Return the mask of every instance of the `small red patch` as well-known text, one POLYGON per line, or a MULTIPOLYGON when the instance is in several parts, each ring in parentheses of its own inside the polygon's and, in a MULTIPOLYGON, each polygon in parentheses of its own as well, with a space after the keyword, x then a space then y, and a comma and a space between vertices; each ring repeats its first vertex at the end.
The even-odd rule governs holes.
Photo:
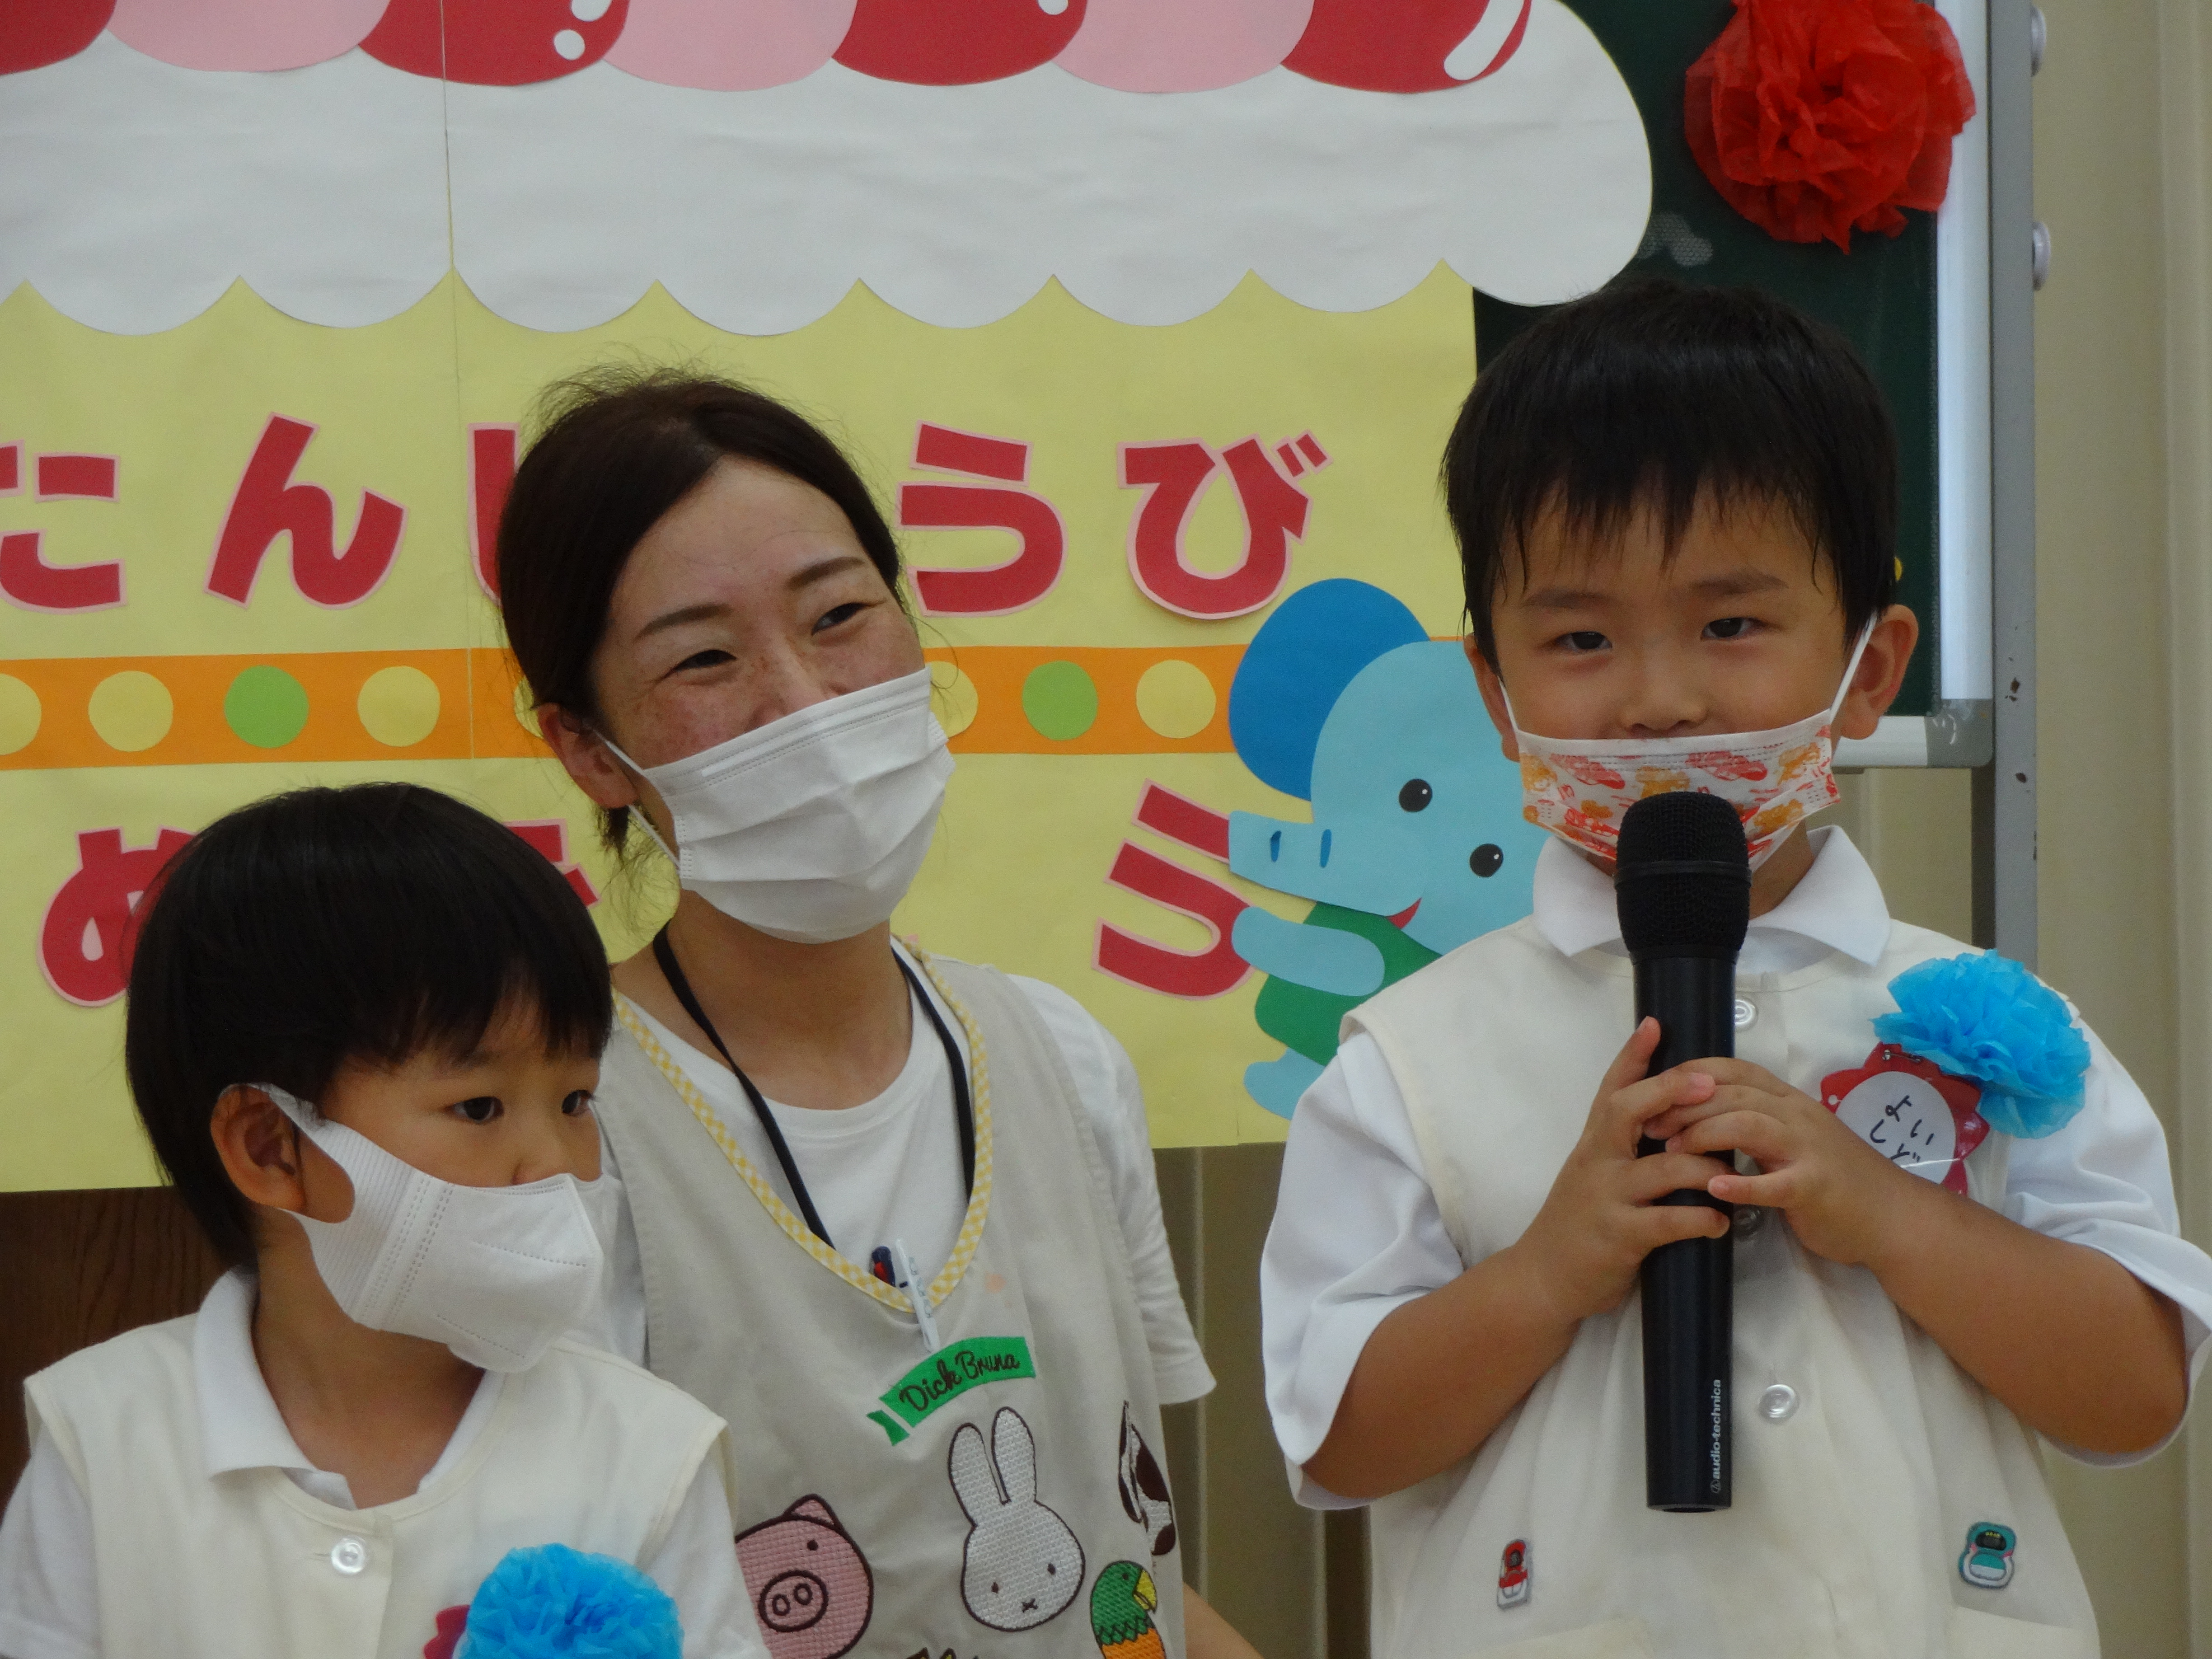
POLYGON ((422 1648, 423 1659, 453 1659, 465 1629, 469 1611, 468 1606, 463 1605, 447 1608, 438 1613, 435 1619, 436 1634, 422 1648))
POLYGON ((1390 917, 1389 920, 1393 925, 1402 930, 1411 920, 1419 907, 1421 901, 1418 898, 1413 903, 1402 911, 1390 917))
POLYGON ((1875 1149, 1911 1171, 1964 1196, 1968 1190, 1964 1161, 1988 1136, 1989 1125, 1978 1111, 1980 1091, 1972 1081, 1957 1078, 1893 1044, 1878 1044, 1862 1066, 1831 1073, 1821 1081, 1820 1102, 1875 1149))

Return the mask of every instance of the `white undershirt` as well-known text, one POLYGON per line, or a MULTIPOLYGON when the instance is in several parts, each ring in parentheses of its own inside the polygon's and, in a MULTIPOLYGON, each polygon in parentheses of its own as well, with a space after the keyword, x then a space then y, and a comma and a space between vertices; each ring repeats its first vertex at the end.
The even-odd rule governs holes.
MULTIPOLYGON (((819 1110, 768 1103, 826 1229, 842 1255, 865 1265, 874 1248, 903 1239, 926 1281, 950 1256, 965 1215, 967 1199, 950 1072, 941 1039, 926 1014, 915 1008, 909 1056, 896 1079, 874 1099, 845 1109, 819 1110)), ((1128 1254, 1160 1399, 1166 1405, 1199 1398, 1215 1386, 1183 1304, 1165 1232, 1140 1085, 1126 1051, 1104 1027, 1067 994, 1040 981, 1009 975, 1039 1016, 1066 1065, 1099 1149, 1128 1254)), ((676 1060, 750 1158, 787 1203, 793 1198, 750 1104, 721 1059, 689 1044, 634 1002, 629 1005, 676 1060)), ((646 1301, 635 1231, 624 1193, 609 1265, 605 1340, 615 1352, 643 1363, 646 1301)), ((954 1015, 932 994, 966 1068, 966 1037, 954 1015)), ((602 1176, 621 1180, 611 1144, 603 1141, 602 1176)))
MULTIPOLYGON (((0 1526, 0 1659, 100 1659, 94 1537, 89 1504, 50 1433, 42 1426, 0 1526)), ((212 1287, 194 1323, 194 1378, 207 1475, 263 1467, 276 1468, 308 1494, 333 1508, 357 1509, 344 1476, 317 1468, 297 1446, 262 1376, 251 1341, 254 1283, 242 1270, 233 1270, 212 1287)), ((704 1461, 658 1552, 636 1564, 675 1601, 684 1634, 684 1659, 767 1659, 730 1541, 735 1529, 716 1458, 704 1461)), ((486 1372, 454 1432, 417 1491, 430 1487, 459 1462, 490 1417, 502 1389, 498 1373, 486 1372)))
MULTIPOLYGON (((1261 1289, 1268 1408, 1298 1502, 1317 1509, 1353 1506, 1305 1478, 1302 1466, 1323 1443, 1365 1341, 1389 1312, 1457 1279, 1468 1266, 1448 1235, 1396 1081, 1373 1037, 1356 1032, 1298 1103, 1285 1150, 1278 1205, 1262 1256, 1261 1289)), ((2083 1111, 2053 1135, 2011 1142, 2002 1213, 2037 1232, 2100 1249, 2182 1309, 2191 1383, 2212 1351, 2212 1261, 2180 1236, 2163 1130, 2140 1090, 2093 1033, 2083 1111)), ((1839 830, 1814 831, 1815 863, 1781 905, 1753 921, 1738 967, 1746 975, 1792 972, 1836 950, 1867 963, 1880 960, 1891 921, 1874 872, 1839 830)), ((1594 948, 1624 955, 1610 883, 1556 838, 1542 848, 1534 878, 1534 922, 1547 941, 1570 957, 1594 948)), ((2119 1465, 2152 1455, 2156 1448, 2129 1456, 2068 1454, 2087 1462, 2119 1465)))

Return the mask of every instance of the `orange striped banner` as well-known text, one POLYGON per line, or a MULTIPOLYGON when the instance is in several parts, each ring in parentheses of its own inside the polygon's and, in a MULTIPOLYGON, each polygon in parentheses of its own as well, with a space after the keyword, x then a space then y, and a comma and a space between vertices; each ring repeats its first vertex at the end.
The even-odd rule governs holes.
MULTIPOLYGON (((516 669, 503 649, 457 649, 0 660, 0 770, 250 763, 541 757, 546 751, 518 709, 516 669)), ((940 690, 939 703, 956 753, 1098 754, 1229 753, 1228 693, 1244 647, 1230 645, 1174 647, 972 647, 928 650, 940 690)))

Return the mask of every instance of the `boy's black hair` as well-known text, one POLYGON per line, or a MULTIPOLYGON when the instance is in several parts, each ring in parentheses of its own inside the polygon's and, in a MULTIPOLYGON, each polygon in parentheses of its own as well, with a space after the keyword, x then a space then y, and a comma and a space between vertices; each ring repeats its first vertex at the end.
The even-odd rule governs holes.
POLYGON ((1775 297, 1755 290, 1691 287, 1663 277, 1634 277, 1555 309, 1529 326, 1480 369, 1447 446, 1442 471, 1446 507, 1460 547, 1468 613, 1484 657, 1496 662, 1492 609, 1512 562, 1524 574, 1527 536, 1554 505, 1570 528, 1602 541, 1619 533, 1640 507, 1656 510, 1670 557, 1704 496, 1723 507, 1772 504, 1790 513, 1835 582, 1849 638, 1888 606, 1894 594, 1898 474, 1894 427, 1880 389, 1843 336, 1775 297))
POLYGON ((602 1051, 611 1024, 611 993, 604 948, 580 898, 550 862, 503 824, 436 791, 404 783, 374 783, 283 793, 231 811, 194 837, 164 869, 137 910, 130 970, 125 1063, 138 1111, 168 1178, 217 1250, 233 1264, 253 1260, 250 1207, 223 1170, 209 1129, 217 1100, 234 1084, 270 1083, 315 1103, 344 1061, 397 1064, 428 1048, 466 1054, 511 998, 535 1012, 547 1054, 602 1051))

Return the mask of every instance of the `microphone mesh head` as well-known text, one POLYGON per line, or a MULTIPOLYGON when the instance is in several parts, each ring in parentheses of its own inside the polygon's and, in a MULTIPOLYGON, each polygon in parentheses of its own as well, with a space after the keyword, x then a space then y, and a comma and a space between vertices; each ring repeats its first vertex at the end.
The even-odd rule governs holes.
POLYGON ((1676 792, 1647 798, 1629 807, 1621 822, 1616 855, 1616 898, 1623 939, 1632 955, 1727 955, 1740 951, 1748 927, 1750 895, 1747 840, 1735 808, 1718 797, 1695 792, 1676 792), (1685 864, 1707 865, 1705 871, 1666 867, 1685 864))

